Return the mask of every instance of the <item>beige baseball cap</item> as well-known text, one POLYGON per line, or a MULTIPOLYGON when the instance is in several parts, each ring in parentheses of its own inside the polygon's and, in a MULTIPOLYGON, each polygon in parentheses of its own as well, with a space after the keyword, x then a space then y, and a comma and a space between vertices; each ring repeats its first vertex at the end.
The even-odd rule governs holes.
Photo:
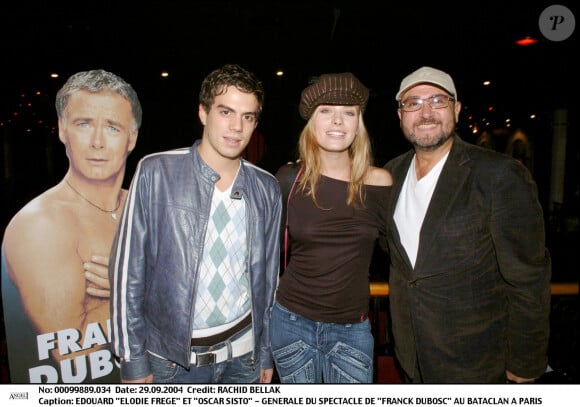
POLYGON ((457 100, 457 94, 453 80, 450 75, 440 70, 427 66, 425 66, 418 69, 404 78, 401 83, 399 90, 396 95, 396 101, 401 101, 401 96, 405 91, 414 86, 423 83, 433 84, 443 89, 449 93, 457 100))

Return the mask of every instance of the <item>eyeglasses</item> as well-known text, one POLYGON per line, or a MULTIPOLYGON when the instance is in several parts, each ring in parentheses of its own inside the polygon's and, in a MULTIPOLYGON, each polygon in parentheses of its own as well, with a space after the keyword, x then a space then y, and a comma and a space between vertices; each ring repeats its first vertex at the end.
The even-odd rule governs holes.
POLYGON ((434 95, 424 99, 417 97, 412 97, 408 98, 403 101, 399 102, 399 106, 403 111, 408 112, 413 112, 422 109, 425 102, 433 109, 437 109, 444 108, 448 107, 450 102, 455 102, 455 99, 449 96, 445 95, 434 95))

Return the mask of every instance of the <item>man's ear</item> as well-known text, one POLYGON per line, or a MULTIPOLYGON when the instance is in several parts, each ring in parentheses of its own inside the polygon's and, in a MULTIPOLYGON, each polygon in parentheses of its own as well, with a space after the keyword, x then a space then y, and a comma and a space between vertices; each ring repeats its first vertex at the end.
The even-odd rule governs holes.
POLYGON ((200 103, 198 107, 198 115, 201 122, 204 127, 206 125, 207 117, 207 113, 205 109, 201 103, 200 103))
POLYGON ((132 131, 131 131, 129 135, 129 139, 128 150, 129 153, 133 151, 136 145, 137 140, 138 136, 138 130, 136 129, 132 131))
POLYGON ((460 101, 456 101, 455 104, 455 118, 457 123, 459 120, 459 116, 462 106, 461 102, 460 101))
POLYGON ((66 144, 66 140, 65 131, 64 132, 65 126, 64 119, 58 119, 58 132, 60 141, 64 144, 66 144))

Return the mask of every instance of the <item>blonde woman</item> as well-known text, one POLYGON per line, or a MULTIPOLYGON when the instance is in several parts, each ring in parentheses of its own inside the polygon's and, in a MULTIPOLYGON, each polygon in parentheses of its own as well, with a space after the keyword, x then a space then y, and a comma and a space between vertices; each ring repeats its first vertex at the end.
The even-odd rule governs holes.
MULTIPOLYGON (((386 215, 384 208, 391 190, 392 178, 386 170, 372 166, 372 155, 369 137, 363 121, 363 114, 368 101, 369 91, 352 73, 323 74, 302 92, 299 108, 301 115, 307 122, 299 138, 299 169, 288 198, 286 231, 290 256, 280 280, 277 295, 271 318, 271 340, 276 369, 282 383, 371 383, 373 375, 373 355, 374 341, 368 316, 369 299, 369 269, 376 239, 385 235, 386 215)), ((282 186, 292 176, 297 164, 280 167, 276 175, 282 186)))

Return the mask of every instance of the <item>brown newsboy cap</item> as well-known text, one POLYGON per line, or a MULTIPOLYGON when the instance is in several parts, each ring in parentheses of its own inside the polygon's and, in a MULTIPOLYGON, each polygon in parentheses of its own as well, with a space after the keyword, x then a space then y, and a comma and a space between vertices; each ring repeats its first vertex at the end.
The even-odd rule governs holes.
POLYGON ((333 73, 320 75, 317 80, 302 91, 301 98, 299 105, 299 114, 306 120, 308 120, 317 106, 322 104, 337 105, 360 105, 362 113, 365 110, 369 95, 369 90, 349 71, 344 73, 333 73))

